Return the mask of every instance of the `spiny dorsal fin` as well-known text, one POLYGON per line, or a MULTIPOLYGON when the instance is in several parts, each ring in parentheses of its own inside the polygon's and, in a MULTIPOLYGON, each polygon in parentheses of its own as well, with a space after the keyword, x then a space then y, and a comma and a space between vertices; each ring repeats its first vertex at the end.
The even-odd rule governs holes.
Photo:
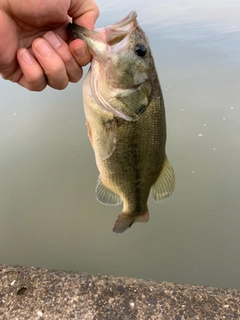
POLYGON ((118 195, 105 186, 102 182, 100 176, 99 177, 97 183, 96 190, 95 188, 95 193, 97 200, 103 204, 110 205, 117 205, 121 204, 122 201, 119 195, 118 195))
POLYGON ((158 178, 154 184, 151 189, 152 190, 152 194, 155 201, 158 202, 169 196, 170 196, 174 189, 175 185, 175 175, 172 167, 166 156, 163 164, 162 169, 158 178))

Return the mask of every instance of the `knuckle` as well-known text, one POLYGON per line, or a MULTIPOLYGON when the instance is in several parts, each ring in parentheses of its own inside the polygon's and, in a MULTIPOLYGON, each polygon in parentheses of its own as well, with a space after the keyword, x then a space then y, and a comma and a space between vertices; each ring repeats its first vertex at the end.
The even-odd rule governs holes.
POLYGON ((18 82, 22 75, 22 73, 20 72, 16 72, 13 74, 5 73, 1 73, 1 77, 5 80, 8 80, 12 82, 18 82))
POLYGON ((70 75, 69 76, 69 81, 73 83, 75 83, 79 81, 82 77, 83 73, 81 72, 77 73, 74 73, 70 75))
POLYGON ((60 81, 59 80, 53 81, 54 80, 50 81, 49 80, 48 85, 51 87, 58 90, 62 90, 66 88, 68 85, 68 80, 64 80, 60 81))
POLYGON ((43 90, 47 85, 47 84, 46 80, 42 80, 42 79, 39 81, 28 81, 25 79, 21 78, 17 83, 23 87, 24 87, 31 91, 37 91, 39 92, 43 90))
POLYGON ((28 90, 29 89, 30 91, 34 91, 39 92, 43 90, 44 90, 47 85, 46 83, 44 84, 38 85, 40 84, 36 85, 33 85, 33 86, 29 84, 28 90))

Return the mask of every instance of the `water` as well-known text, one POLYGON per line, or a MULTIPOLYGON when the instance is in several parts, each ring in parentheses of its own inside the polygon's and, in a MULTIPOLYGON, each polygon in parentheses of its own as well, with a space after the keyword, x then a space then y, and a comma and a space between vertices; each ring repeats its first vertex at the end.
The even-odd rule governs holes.
POLYGON ((103 206, 95 200, 94 191, 98 175, 92 150, 88 141, 81 98, 81 83, 70 85, 63 91, 57 91, 49 88, 40 93, 32 92, 4 80, 0 80, 0 250, 0 263, 14 264, 135 277, 164 281, 170 281, 240 289, 240 217, 239 208, 240 110, 239 106, 240 70, 240 1, 228 0, 198 0, 194 1, 161 0, 156 6, 156 1, 132 0, 131 4, 117 0, 113 6, 110 1, 98 0, 102 13, 96 25, 100 27, 120 20, 131 10, 137 10, 140 23, 149 36, 165 99, 168 129, 167 152, 176 173, 177 183, 175 193, 162 204, 156 204, 149 198, 150 220, 147 224, 136 224, 122 235, 113 234, 111 228, 122 207, 103 206))

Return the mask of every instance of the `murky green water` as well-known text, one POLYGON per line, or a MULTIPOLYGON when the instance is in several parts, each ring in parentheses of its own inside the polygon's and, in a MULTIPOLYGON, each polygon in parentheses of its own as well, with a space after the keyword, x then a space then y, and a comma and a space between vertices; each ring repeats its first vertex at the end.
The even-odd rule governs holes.
POLYGON ((50 89, 40 93, 31 92, 0 79, 0 263, 24 265, 144 278, 162 281, 171 281, 225 287, 240 288, 240 214, 238 205, 240 185, 239 179, 240 147, 240 44, 240 0, 208 0, 184 1, 170 0, 154 1, 132 0, 130 5, 119 0, 115 1, 97 0, 102 13, 97 26, 116 22, 133 9, 138 11, 139 21, 149 36, 165 99, 168 128, 168 156, 175 169, 177 181, 176 190, 170 199, 157 205, 149 198, 150 220, 147 224, 136 224, 122 235, 113 234, 111 228, 122 207, 103 206, 95 200, 94 191, 98 174, 95 165, 93 152, 88 141, 81 98, 81 83, 75 84, 60 92, 50 89))

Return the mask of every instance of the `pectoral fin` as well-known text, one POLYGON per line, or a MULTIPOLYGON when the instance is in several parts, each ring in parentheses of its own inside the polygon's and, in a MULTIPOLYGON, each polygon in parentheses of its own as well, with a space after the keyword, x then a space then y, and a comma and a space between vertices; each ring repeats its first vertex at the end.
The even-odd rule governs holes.
POLYGON ((101 159, 104 160, 105 160, 111 156, 116 147, 117 138, 116 136, 117 130, 116 125, 116 121, 113 117, 113 119, 106 121, 103 125, 103 129, 102 136, 98 138, 97 139, 97 143, 99 143, 98 153, 101 159))
POLYGON ((110 205, 117 205, 121 204, 122 201, 119 195, 118 195, 105 186, 102 182, 100 176, 99 176, 97 184, 95 191, 95 193, 97 200, 103 204, 110 205))
POLYGON ((175 185, 175 175, 172 167, 166 156, 163 164, 162 169, 158 178, 154 184, 151 189, 152 190, 152 194, 155 201, 158 202, 164 199, 165 198, 170 196, 174 189, 175 185))
POLYGON ((90 142, 93 148, 93 142, 91 129, 90 125, 88 121, 86 121, 86 123, 88 131, 88 135, 90 142))

